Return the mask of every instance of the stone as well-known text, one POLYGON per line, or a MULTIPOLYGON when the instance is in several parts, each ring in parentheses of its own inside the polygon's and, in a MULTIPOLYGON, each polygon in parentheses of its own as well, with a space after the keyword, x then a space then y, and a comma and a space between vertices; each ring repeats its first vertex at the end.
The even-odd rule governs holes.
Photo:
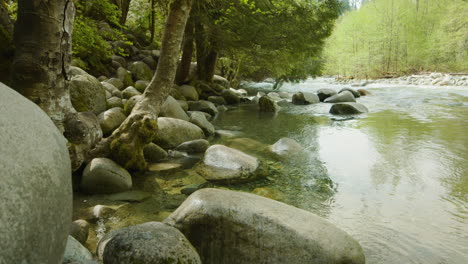
POLYGON ((143 99, 143 96, 141 95, 138 95, 131 97, 128 101, 124 103, 124 111, 126 115, 129 115, 135 106, 139 101, 143 99))
POLYGON ((338 94, 332 96, 324 100, 325 103, 333 103, 350 102, 356 102, 356 100, 352 93, 348 91, 345 91, 338 94))
POLYGON ((214 75, 213 78, 213 83, 218 84, 222 86, 227 89, 228 87, 229 89, 230 83, 227 79, 223 77, 218 75, 214 75))
POLYGON ((292 99, 292 94, 285 92, 280 92, 278 93, 280 97, 280 98, 287 99, 292 99))
POLYGON ((106 100, 105 89, 99 81, 94 77, 88 74, 86 75, 78 75, 71 78, 70 83, 70 98, 73 106, 77 111, 82 112, 87 112, 89 111, 95 113, 96 115, 106 110, 106 100))
POLYGON ((179 91, 187 100, 192 101, 198 101, 199 99, 199 95, 195 87, 187 85, 183 85, 178 88, 179 91))
POLYGON ((357 89, 357 91, 361 96, 365 96, 370 95, 370 92, 364 89, 357 89))
POLYGON ((122 90, 125 87, 123 82, 119 79, 115 78, 111 78, 105 81, 105 82, 109 83, 116 87, 118 90, 122 90))
POLYGON ((109 83, 105 82, 101 82, 101 83, 106 90, 111 93, 111 95, 115 97, 122 98, 122 92, 113 85, 109 83))
POLYGON ((118 107, 123 108, 124 106, 121 98, 117 97, 113 96, 115 97, 108 98, 107 101, 106 99, 107 109, 115 108, 113 107, 118 107))
POLYGON ((204 183, 197 183, 188 185, 183 187, 180 191, 183 194, 188 195, 186 196, 190 195, 196 191, 206 187, 211 184, 209 184, 206 182, 204 183))
POLYGON ((168 153, 163 149, 157 145, 153 143, 149 143, 144 147, 143 151, 146 162, 147 161, 151 163, 159 162, 159 161, 167 159, 168 155, 168 153))
POLYGON ((108 136, 124 122, 126 118, 126 116, 124 113, 122 108, 118 107, 114 107, 100 114, 99 114, 98 118, 100 126, 104 135, 104 136, 108 136))
MULTIPOLYGON (((87 263, 87 261, 92 261, 93 257, 90 251, 84 247, 81 243, 71 236, 68 236, 68 238, 65 250, 63 259, 62 264, 69 264, 78 263, 82 264, 83 263, 87 263)), ((45 263, 49 263, 51 262, 47 262, 45 263)), ((37 263, 39 262, 34 262, 37 263)))
POLYGON ((218 112, 217 108, 216 107, 213 103, 208 101, 201 100, 199 101, 190 101, 188 102, 189 110, 192 111, 198 111, 205 112, 211 115, 211 116, 215 116, 218 112))
POLYGON ((205 188, 194 192, 163 222, 180 230, 197 250, 203 263, 208 264, 222 263, 227 264, 243 264, 258 263, 281 264, 285 263, 342 264, 365 264, 365 256, 361 247, 358 242, 345 232, 324 219, 310 212, 273 200, 252 194, 241 192, 205 188))
POLYGON ((117 78, 123 82, 124 87, 133 86, 134 84, 132 77, 132 73, 124 68, 123 67, 119 67, 116 72, 117 78))
POLYGON ((240 96, 248 96, 248 92, 244 89, 236 89, 230 88, 228 89, 234 92, 240 96))
POLYGON ((197 172, 208 181, 224 184, 228 184, 239 183, 253 180, 264 176, 265 172, 260 160, 241 151, 221 145, 212 145, 207 149, 202 163, 197 168, 197 172))
POLYGON ((190 118, 190 122, 196 125, 202 129, 205 135, 205 136, 209 136, 214 135, 215 131, 215 129, 213 125, 207 120, 205 115, 203 112, 195 111, 191 113, 190 118))
POLYGON ((225 105, 219 105, 218 107, 217 105, 218 112, 225 112, 229 110, 225 105))
POLYGON ((139 80, 135 82, 135 88, 141 93, 143 93, 148 85, 149 85, 149 82, 147 81, 139 80))
POLYGON ((67 147, 67 141, 48 116, 35 104, 4 84, 0 83, 0 191, 0 263, 61 263, 66 244, 72 215, 72 201, 71 168, 70 159, 67 147))
POLYGON ((90 224, 85 220, 80 219, 72 222, 70 230, 70 236, 71 236, 76 239, 79 243, 84 244, 87 240, 89 232, 90 224))
POLYGON ((141 95, 141 94, 138 90, 131 86, 128 87, 122 91, 122 94, 123 98, 128 99, 129 99, 134 96, 141 95))
POLYGON ((181 107, 184 111, 188 111, 189 108, 188 105, 187 101, 181 100, 177 100, 177 101, 181 107))
POLYGON ((112 55, 112 59, 113 61, 117 61, 121 66, 125 68, 127 65, 125 58, 124 58, 121 56, 116 55, 112 55))
POLYGON ((175 228, 159 222, 149 222, 146 223, 115 230, 108 233, 99 241, 97 250, 99 259, 102 259, 104 264, 117 263, 162 263, 201 264, 200 258, 197 252, 194 248, 181 232, 175 228))
POLYGON ((316 95, 312 93, 302 92, 297 92, 299 93, 295 93, 292 97, 292 103, 296 105, 302 105, 315 104, 320 102, 319 97, 316 95))
POLYGON ((326 88, 322 88, 324 89, 319 89, 317 92, 317 96, 319 97, 320 101, 321 102, 322 102, 329 97, 330 97, 337 94, 337 92, 335 90, 326 88))
POLYGON ((209 96, 207 100, 215 104, 216 105, 225 105, 226 103, 225 99, 221 96, 209 96))
POLYGON ((149 56, 145 57, 142 61, 147 65, 148 65, 151 70, 155 71, 157 67, 157 61, 152 58, 151 56, 149 56))
POLYGON ((105 194, 121 192, 131 189, 132 185, 132 177, 126 170, 112 160, 105 158, 94 158, 84 169, 80 185, 81 190, 87 193, 96 194, 105 194))
POLYGON ((227 104, 239 104, 240 102, 240 96, 235 92, 229 89, 227 89, 222 91, 222 96, 225 100, 227 104))
POLYGON ((179 90, 177 85, 174 85, 170 92, 170 95, 174 97, 177 100, 181 100, 186 101, 187 99, 183 96, 179 90))
POLYGON ((109 79, 109 78, 103 75, 99 77, 98 76, 98 80, 102 83, 104 81, 109 79))
POLYGON ((204 153, 210 145, 210 144, 207 140, 203 139, 197 139, 199 140, 194 140, 186 142, 183 143, 176 147, 176 150, 179 151, 189 153, 204 153))
POLYGON ((341 89, 338 93, 338 94, 344 91, 348 91, 352 93, 355 98, 358 98, 362 95, 359 92, 353 89, 349 88, 345 88, 341 89))
POLYGON ((332 114, 337 115, 348 115, 366 113, 368 112, 368 110, 364 105, 357 103, 337 103, 333 105, 332 106, 329 112, 332 114))
POLYGON ((190 121, 189 117, 179 104, 177 100, 176 100, 171 96, 169 95, 166 99, 161 108, 161 111, 160 116, 163 117, 169 117, 179 119, 186 121, 190 121))
POLYGON ((151 81, 151 80, 153 76, 153 72, 148 65, 147 65, 143 62, 139 61, 137 61, 133 63, 128 67, 130 73, 131 71, 134 79, 135 80, 151 81))
POLYGON ((112 95, 109 91, 105 90, 105 94, 106 100, 107 102, 107 98, 108 100, 111 96, 112 98, 112 95))
POLYGON ((72 77, 79 75, 89 75, 88 73, 81 68, 74 66, 70 66, 69 75, 72 77))
POLYGON ((258 103, 259 107, 259 110, 262 112, 272 112, 274 113, 280 110, 280 108, 276 102, 269 96, 265 95, 260 98, 258 103))
POLYGON ((296 141, 292 139, 288 138, 282 138, 279 140, 270 147, 271 152, 278 156, 279 157, 283 158, 287 158, 302 152, 303 149, 301 145, 296 141))
POLYGON ((165 149, 174 148, 183 143, 191 140, 200 139, 204 138, 204 134, 202 130, 197 126, 189 122, 183 120, 171 118, 163 117, 158 117, 158 133, 154 142, 165 149))
POLYGON ((165 162, 161 163, 149 164, 148 170, 152 172, 167 173, 172 173, 182 168, 182 165, 178 163, 165 162))

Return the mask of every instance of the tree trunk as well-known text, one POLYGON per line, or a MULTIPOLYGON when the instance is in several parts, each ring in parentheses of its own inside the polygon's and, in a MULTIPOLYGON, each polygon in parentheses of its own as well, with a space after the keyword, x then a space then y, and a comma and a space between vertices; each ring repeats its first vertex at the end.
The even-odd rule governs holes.
POLYGON ((15 56, 12 67, 12 87, 38 105, 47 113, 61 131, 63 131, 63 122, 67 113, 74 111, 70 101, 68 86, 68 72, 71 59, 71 37, 75 12, 75 8, 72 0, 51 0, 47 1, 37 0, 19 0, 17 20, 14 33, 14 43, 16 47, 15 56))
POLYGON ((131 0, 113 0, 113 2, 116 6, 117 5, 121 12, 121 16, 119 22, 122 26, 125 25, 125 24, 129 10, 131 0))
POLYGON ((0 4, 0 81, 9 84, 10 74, 10 70, 13 53, 12 37, 13 35, 13 24, 10 19, 6 6, 3 0, 0 4))
POLYGON ((155 35, 155 4, 155 0, 150 0, 151 4, 151 15, 150 20, 151 18, 150 25, 150 34, 151 38, 150 39, 150 43, 153 43, 155 35))
POLYGON ((174 0, 170 6, 170 11, 166 23, 162 41, 161 54, 156 72, 153 78, 143 94, 143 99, 137 103, 132 112, 117 130, 108 138, 104 139, 90 156, 96 156, 110 154, 114 160, 128 169, 144 170, 147 166, 143 153, 143 147, 154 139, 157 133, 157 119, 161 106, 173 87, 183 35, 192 4, 192 0, 174 0))
POLYGON ((195 25, 195 34, 197 57, 197 71, 199 80, 210 82, 212 81, 215 69, 217 59, 218 55, 216 51, 215 51, 206 31, 202 23, 196 20, 195 25))
POLYGON ((176 83, 180 85, 186 82, 189 76, 191 65, 194 47, 194 27, 193 18, 189 18, 186 27, 184 35, 183 50, 182 58, 179 66, 176 78, 176 83))

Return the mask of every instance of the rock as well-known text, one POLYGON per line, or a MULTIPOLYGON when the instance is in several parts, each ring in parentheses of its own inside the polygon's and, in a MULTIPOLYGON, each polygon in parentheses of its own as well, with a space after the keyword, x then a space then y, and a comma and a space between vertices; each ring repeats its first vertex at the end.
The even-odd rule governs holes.
POLYGON ((177 101, 181 107, 184 111, 188 111, 189 107, 188 108, 188 103, 185 101, 181 100, 177 100, 177 101))
POLYGON ((156 138, 153 142, 166 149, 170 148, 174 148, 183 143, 192 140, 205 138, 204 137, 203 131, 197 126, 189 122, 183 120, 171 118, 163 117, 158 117, 158 126, 159 130, 156 138))
POLYGON ((217 105, 225 105, 226 103, 225 99, 221 96, 210 96, 208 97, 208 101, 209 101, 217 105))
POLYGON ((112 55, 112 59, 113 61, 117 61, 121 66, 125 68, 127 65, 125 58, 124 58, 121 56, 116 55, 112 55))
POLYGON ((126 116, 123 111, 123 109, 119 107, 115 107, 108 110, 100 114, 99 114, 98 118, 100 126, 104 135, 105 136, 109 135, 116 129, 121 125, 126 118, 126 116))
POLYGON ((181 169, 182 168, 182 164, 176 163, 165 162, 163 163, 157 163, 149 165, 148 170, 152 172, 167 173, 173 173, 176 171, 181 169))
POLYGON ((104 81, 109 79, 109 78, 103 75, 99 77, 98 78, 98 79, 101 83, 104 82, 104 81))
POLYGON ((124 106, 121 98, 117 97, 111 97, 106 100, 107 108, 108 109, 115 108, 113 107, 118 107, 123 108, 124 106))
POLYGON ((319 98, 320 102, 322 102, 326 99, 337 94, 336 90, 325 88, 324 89, 320 89, 317 91, 317 95, 319 98))
POLYGON ((111 96, 112 98, 112 95, 109 91, 105 90, 105 94, 106 100, 107 102, 107 98, 108 100, 111 96))
POLYGON ((149 85, 149 82, 147 81, 139 80, 135 82, 135 88, 141 93, 143 93, 148 85, 149 85))
POLYGON ((182 205, 163 222, 179 229, 187 238, 197 250, 203 263, 207 264, 216 263, 231 264, 269 263, 273 264, 292 263, 365 264, 365 256, 359 243, 346 233, 327 221, 310 212, 269 199, 248 193, 206 188, 198 190, 185 200, 182 205))
POLYGON ((124 86, 124 87, 133 86, 134 84, 132 77, 132 73, 124 68, 123 67, 119 67, 117 70, 117 78, 123 82, 124 86))
POLYGON ((352 93, 348 91, 345 91, 338 94, 332 96, 324 100, 325 103, 333 103, 350 102, 356 102, 356 100, 352 93))
POLYGON ((60 263, 67 242, 68 232, 72 215, 72 204, 71 167, 69 154, 67 148, 67 141, 48 116, 36 105, 12 89, 0 83, 0 202, 0 263, 60 263))
POLYGON ((286 92, 279 92, 278 95, 279 93, 280 98, 287 99, 292 99, 292 95, 286 92))
POLYGON ((228 111, 228 108, 224 105, 219 105, 221 106, 217 106, 218 112, 224 112, 228 111))
POLYGON ((442 86, 446 86, 454 84, 452 82, 452 78, 451 80, 450 76, 447 76, 441 80, 438 84, 438 85, 442 86))
POLYGON ((157 67, 157 63, 156 60, 155 60, 150 56, 145 57, 142 61, 153 71, 155 71, 157 67))
POLYGON ((338 94, 344 91, 348 91, 352 93, 355 98, 358 98, 362 95, 359 92, 353 89, 349 88, 345 88, 341 89, 338 93, 338 94))
MULTIPOLYGON (((87 263, 88 261, 92 261, 93 259, 91 252, 82 245, 81 243, 71 236, 68 236, 68 239, 63 258, 62 264, 69 264, 78 263, 82 264, 83 263, 87 263)), ((46 262, 49 263, 51 262, 46 262)))
POLYGON ((222 86, 226 89, 229 88, 230 84, 230 83, 227 79, 223 77, 218 75, 214 75, 213 78, 213 83, 218 84, 222 86))
POLYGON ((89 75, 78 75, 71 78, 70 85, 70 98, 73 106, 77 111, 82 112, 87 112, 89 111, 95 113, 96 115, 106 110, 106 101, 105 90, 101 83, 94 77, 88 74, 89 75))
POLYGON ((128 115, 130 114, 132 110, 139 101, 142 100, 143 96, 141 95, 137 95, 132 97, 128 100, 128 101, 124 103, 124 111, 126 115, 128 115))
POLYGON ((135 80, 151 81, 151 80, 153 76, 153 72, 148 65, 147 66, 144 62, 138 61, 133 63, 128 67, 128 68, 131 73, 132 71, 132 74, 135 80))
POLYGON ((70 236, 71 236, 76 239, 79 243, 84 244, 87 240, 89 232, 90 224, 85 220, 77 220, 72 222, 70 230, 70 236))
POLYGON ((213 125, 207 120, 205 114, 202 112, 194 111, 196 112, 192 112, 190 116, 190 122, 196 125, 202 129, 205 135, 205 136, 209 136, 214 135, 215 131, 215 129, 213 125))
POLYGON ((261 97, 267 94, 264 92, 257 92, 257 93, 256 97, 260 98, 261 97))
POLYGON ((201 189, 203 188, 207 188, 208 185, 211 185, 206 182, 202 183, 197 183, 188 185, 183 187, 180 191, 183 194, 188 195, 186 196, 190 195, 196 191, 201 189))
POLYGON ((234 92, 240 96, 248 96, 248 92, 244 89, 237 89, 237 90, 232 88, 228 89, 234 92))
POLYGON ((145 160, 151 163, 159 162, 159 161, 167 159, 168 155, 168 153, 163 149, 157 145, 153 143, 150 143, 145 146, 143 150, 144 154, 145 160))
POLYGON ((183 85, 179 87, 178 86, 178 90, 187 100, 194 101, 198 101, 199 99, 199 95, 195 87, 188 85, 183 85))
POLYGON ((81 68, 74 66, 70 66, 69 75, 72 77, 79 75, 89 75, 88 73, 81 68))
POLYGON ((128 87, 122 91, 122 94, 123 98, 128 99, 129 99, 134 96, 141 95, 141 94, 138 90, 131 86, 128 87))
POLYGON ((121 91, 118 89, 113 85, 107 82, 103 81, 101 83, 106 90, 107 91, 111 93, 114 96, 121 98, 122 96, 121 91))
POLYGON ((295 93, 292 98, 292 103, 296 105, 303 105, 319 103, 320 101, 318 96, 312 93, 302 92, 297 92, 299 93, 295 93))
POLYGON ((222 96, 225 100, 227 104, 239 104, 240 102, 240 96, 236 93, 233 91, 229 89, 227 89, 222 91, 222 96))
POLYGON ((126 170, 110 159, 104 158, 95 158, 88 164, 84 170, 80 185, 81 188, 84 192, 94 194, 102 194, 115 193, 129 190, 132 186, 132 177, 126 170))
POLYGON ((178 151, 190 153, 204 153, 210 145, 210 144, 207 140, 203 139, 197 139, 199 140, 194 140, 186 142, 183 143, 178 146, 177 146, 176 150, 178 151))
POLYGON ((366 96, 370 94, 370 92, 364 89, 357 89, 357 92, 362 96, 366 96))
POLYGON ((120 263, 167 263, 196 264, 201 264, 200 258, 197 252, 180 231, 173 227, 157 222, 150 222, 138 225, 115 230, 107 234, 99 241, 98 248, 98 257, 103 260, 103 264, 120 263))
POLYGON ((368 112, 368 110, 364 105, 357 103, 335 103, 331 108, 329 112, 332 114, 337 115, 348 115, 366 113, 368 112))
POLYGON ((187 111, 188 116, 190 117, 192 114, 193 113, 200 113, 204 115, 207 120, 211 120, 213 118, 209 113, 198 111, 187 111))
POLYGON ((443 76, 443 74, 441 73, 431 73, 430 76, 430 78, 435 79, 444 77, 443 76))
POLYGON ((211 115, 211 116, 215 116, 218 112, 217 108, 216 107, 213 103, 208 101, 201 100, 199 101, 190 101, 188 102, 189 110, 192 111, 198 111, 205 112, 211 115))
POLYGON ((223 184, 224 183, 233 184, 253 180, 264 176, 264 170, 260 161, 256 158, 238 150, 221 145, 212 145, 207 149, 202 163, 197 167, 197 171, 207 180, 223 184))
POLYGON ((172 96, 168 96, 165 101, 161 108, 161 111, 160 116, 165 117, 169 117, 179 119, 186 121, 190 121, 189 117, 179 104, 172 96))
POLYGON ((282 158, 286 158, 295 155, 299 153, 303 150, 302 146, 294 140, 289 138, 282 138, 279 140, 270 147, 271 152, 282 158))
POLYGON ((276 102, 269 96, 262 96, 259 100, 258 105, 259 103, 259 110, 262 112, 272 112, 274 113, 280 110, 280 108, 276 102))
POLYGON ((121 90, 125 87, 123 82, 119 79, 115 78, 111 78, 105 81, 106 82, 113 85, 114 86, 119 90, 121 90))

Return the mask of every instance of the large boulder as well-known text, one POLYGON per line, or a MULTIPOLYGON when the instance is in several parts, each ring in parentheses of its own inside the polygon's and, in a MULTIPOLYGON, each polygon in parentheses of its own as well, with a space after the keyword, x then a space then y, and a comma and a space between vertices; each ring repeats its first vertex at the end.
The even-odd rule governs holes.
POLYGON ((190 153, 204 153, 210 145, 210 144, 207 140, 203 139, 197 139, 199 140, 194 140, 182 143, 175 149, 178 151, 190 153))
POLYGON ((163 149, 159 146, 153 143, 150 143, 145 146, 143 150, 144 154, 145 160, 151 163, 155 163, 165 159, 168 157, 168 153, 163 149))
POLYGON ((330 97, 337 94, 337 92, 335 90, 326 88, 322 88, 324 89, 319 89, 317 92, 317 96, 319 97, 320 101, 321 102, 322 102, 329 97, 330 97))
POLYGON ((296 105, 302 105, 315 104, 320 102, 319 97, 316 95, 312 93, 302 92, 297 92, 299 93, 295 93, 292 97, 292 103, 296 105))
POLYGON ((218 112, 217 108, 216 107, 213 103, 208 101, 201 100, 199 101, 190 101, 188 102, 189 110, 192 111, 198 111, 205 112, 211 115, 211 116, 215 116, 218 112))
POLYGON ((365 264, 365 256, 359 243, 346 233, 327 221, 312 213, 292 206, 253 194, 207 188, 196 191, 175 211, 163 222, 177 228, 183 233, 197 250, 204 264, 244 264, 258 263, 281 264, 285 263, 298 264, 306 263, 315 264, 365 264))
POLYGON ((197 126, 189 122, 183 120, 165 117, 158 117, 158 131, 157 136, 154 142, 160 146, 167 149, 176 147, 182 143, 187 141, 204 138, 204 134, 202 130, 197 126))
POLYGON ((107 109, 112 109, 110 108, 118 107, 123 108, 124 106, 121 98, 113 96, 107 99, 106 98, 107 109))
POLYGON ((222 86, 227 89, 228 87, 229 89, 230 83, 227 79, 223 77, 218 75, 214 75, 213 78, 213 83, 218 84, 222 86))
POLYGON ((331 108, 329 112, 332 114, 339 115, 348 115, 366 113, 368 112, 368 110, 364 105, 357 103, 335 103, 331 108))
POLYGON ((225 99, 221 96, 209 96, 207 100, 215 104, 216 105, 225 105, 226 103, 225 99))
POLYGON ((356 100, 354 96, 351 92, 347 91, 344 91, 340 93, 332 96, 324 100, 325 103, 333 103, 350 102, 356 102, 356 100))
POLYGON ((90 224, 86 220, 78 219, 80 220, 73 221, 70 228, 70 232, 69 234, 79 242, 83 244, 87 241, 89 233, 90 224))
POLYGON ((124 86, 126 87, 131 86, 135 85, 134 84, 132 77, 132 73, 124 68, 123 67, 119 67, 117 70, 116 75, 117 73, 117 78, 121 80, 122 81, 124 86))
POLYGON ((149 82, 147 81, 139 80, 135 82, 135 87, 139 92, 143 93, 149 84, 149 82))
POLYGON ((191 113, 190 118, 190 122, 196 125, 202 129, 206 136, 209 136, 214 135, 215 131, 215 129, 213 125, 208 121, 204 113, 203 112, 195 111, 191 113))
POLYGON ((195 101, 199 100, 199 95, 195 87, 188 85, 183 85, 178 88, 178 89, 181 94, 188 100, 191 101, 195 101))
POLYGON ((112 60, 118 62, 122 67, 126 67, 127 66, 127 62, 126 62, 125 58, 124 58, 121 56, 116 55, 112 55, 112 60))
POLYGON ((124 99, 129 99, 134 96, 141 95, 141 93, 135 88, 131 86, 129 86, 122 91, 122 95, 124 99))
POLYGON ((105 82, 111 84, 117 88, 117 89, 121 90, 125 87, 123 82, 120 79, 116 78, 111 78, 109 79, 103 82, 105 82))
MULTIPOLYGON (((61 263, 64 264, 70 264, 77 263, 84 264, 89 262, 87 261, 92 261, 93 257, 90 251, 87 249, 78 241, 73 237, 72 236, 68 236, 68 238, 63 260, 61 263)), ((33 262, 36 263, 40 263, 38 262, 33 262)), ((50 262, 45 262, 48 263, 52 263, 50 262)))
POLYGON ((106 110, 106 97, 105 90, 101 83, 94 77, 88 74, 86 75, 77 75, 72 77, 70 83, 70 98, 73 106, 77 111, 82 112, 87 112, 89 111, 95 113, 96 115, 106 110))
POLYGON ((286 158, 295 155, 299 153, 303 150, 302 146, 299 143, 292 139, 288 138, 282 138, 279 140, 270 147, 270 151, 279 157, 284 158, 286 158))
POLYGON ((266 176, 264 168, 261 163, 260 160, 241 151, 221 145, 212 145, 207 149, 202 163, 197 167, 197 171, 207 180, 214 182, 231 184, 232 183, 238 183, 252 180, 266 176))
POLYGON ((151 80, 153 76, 153 72, 148 65, 141 61, 137 61, 137 62, 132 63, 128 68, 130 72, 131 72, 134 78, 134 80, 138 80, 149 81, 151 80))
POLYGON ((266 95, 260 98, 258 103, 259 107, 259 110, 262 112, 272 112, 274 113, 280 110, 280 108, 278 105, 270 96, 266 95))
POLYGON ((222 96, 225 100, 227 104, 239 104, 240 102, 240 98, 239 94, 229 89, 227 89, 222 91, 222 96))
POLYGON ((110 159, 104 158, 95 158, 85 167, 81 181, 80 186, 84 192, 94 194, 104 194, 122 192, 131 189, 132 185, 132 177, 126 170, 110 159))
POLYGON ((109 135, 125 121, 126 117, 124 113, 122 108, 118 107, 114 107, 102 113, 98 116, 99 123, 103 133, 105 136, 109 135))
POLYGON ((351 92, 355 98, 359 98, 361 95, 358 91, 350 88, 345 88, 341 89, 338 93, 338 94, 342 92, 347 91, 351 92))
POLYGON ((48 116, 36 105, 0 82, 0 202, 0 263, 60 263, 66 246, 72 211, 71 165, 66 140, 48 116))
POLYGON ((186 121, 189 121, 189 118, 185 111, 182 108, 178 101, 173 98, 172 96, 168 96, 166 100, 163 104, 161 108, 161 111, 160 116, 165 117, 169 117, 179 119, 186 121))
POLYGON ((159 222, 150 222, 138 225, 115 230, 107 234, 99 241, 98 248, 98 257, 103 260, 103 264, 138 263, 155 263, 168 264, 172 263, 187 264, 201 264, 200 258, 197 252, 194 248, 181 232, 175 228, 159 222))

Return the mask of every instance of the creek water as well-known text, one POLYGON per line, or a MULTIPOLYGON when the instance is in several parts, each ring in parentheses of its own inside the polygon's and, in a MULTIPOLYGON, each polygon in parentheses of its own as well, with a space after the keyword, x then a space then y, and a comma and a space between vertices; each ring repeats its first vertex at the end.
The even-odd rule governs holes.
MULTIPOLYGON (((282 137, 287 137, 297 140, 306 150, 299 155, 284 161, 269 161, 271 175, 265 180, 233 188, 252 190, 258 187, 267 187, 282 192, 284 202, 320 215, 347 232, 360 242, 365 252, 367 263, 416 263, 433 264, 452 263, 463 264, 468 262, 468 87, 401 86, 373 84, 365 87, 371 94, 357 100, 369 108, 369 113, 349 120, 339 120, 328 113, 331 105, 323 103, 305 106, 285 105, 276 116, 259 114, 254 105, 248 105, 220 114, 215 123, 218 128, 242 130, 242 136, 253 139, 265 144, 272 144, 282 137)), ((292 93, 298 91, 313 92, 321 88, 331 88, 337 90, 347 86, 328 84, 325 79, 309 80, 299 84, 286 84, 279 90, 292 93)), ((249 92, 268 91, 269 83, 249 85, 249 92)))

